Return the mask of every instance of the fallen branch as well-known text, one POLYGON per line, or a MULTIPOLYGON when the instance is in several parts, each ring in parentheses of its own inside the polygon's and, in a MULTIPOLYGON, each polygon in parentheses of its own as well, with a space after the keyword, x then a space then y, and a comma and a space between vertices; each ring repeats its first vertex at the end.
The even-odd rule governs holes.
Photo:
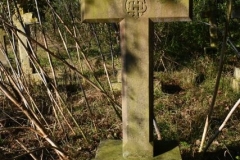
POLYGON ((58 149, 54 149, 57 154, 58 154, 61 159, 69 159, 68 157, 60 148, 49 136, 47 132, 44 127, 43 127, 39 121, 33 114, 31 111, 24 107, 22 101, 19 101, 18 98, 15 97, 1 81, 0 84, 0 88, 1 90, 11 102, 25 114, 29 120, 31 120, 34 125, 35 126, 37 131, 39 132, 41 137, 45 139, 50 145, 58 149))

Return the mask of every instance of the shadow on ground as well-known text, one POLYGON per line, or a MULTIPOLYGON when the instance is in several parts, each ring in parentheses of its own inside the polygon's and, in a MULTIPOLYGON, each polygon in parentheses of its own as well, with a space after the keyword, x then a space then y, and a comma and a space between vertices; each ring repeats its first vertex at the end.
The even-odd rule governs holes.
POLYGON ((194 155, 190 155, 189 153, 184 154, 183 152, 182 157, 182 159, 185 160, 239 160, 240 158, 240 145, 232 147, 226 147, 226 149, 221 149, 217 150, 214 152, 208 152, 204 154, 196 153, 194 155))

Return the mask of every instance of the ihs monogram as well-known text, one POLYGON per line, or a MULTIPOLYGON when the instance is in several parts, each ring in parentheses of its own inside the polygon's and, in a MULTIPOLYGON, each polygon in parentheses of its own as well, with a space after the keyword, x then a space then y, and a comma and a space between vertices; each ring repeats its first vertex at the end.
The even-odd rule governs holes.
POLYGON ((125 6, 126 8, 126 12, 131 16, 135 18, 138 18, 143 15, 144 11, 145 13, 147 9, 147 6, 145 0, 126 0, 125 6))

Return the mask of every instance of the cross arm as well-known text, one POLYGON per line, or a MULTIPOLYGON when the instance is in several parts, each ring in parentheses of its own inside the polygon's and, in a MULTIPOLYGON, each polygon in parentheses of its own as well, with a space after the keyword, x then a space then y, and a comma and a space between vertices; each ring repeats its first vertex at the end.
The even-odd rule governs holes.
POLYGON ((85 22, 118 22, 122 19, 124 18, 124 13, 122 0, 82 0, 81 3, 81 9, 82 21, 85 22))
POLYGON ((192 15, 192 0, 180 0, 176 1, 170 0, 149 0, 150 4, 148 8, 148 14, 145 14, 154 22, 164 22, 183 21, 191 21, 192 15))

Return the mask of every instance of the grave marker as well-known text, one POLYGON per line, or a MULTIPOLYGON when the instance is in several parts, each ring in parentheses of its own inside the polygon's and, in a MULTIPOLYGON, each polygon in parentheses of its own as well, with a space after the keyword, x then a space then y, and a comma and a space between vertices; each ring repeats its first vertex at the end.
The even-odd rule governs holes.
MULTIPOLYGON (((187 21, 190 21, 191 8, 189 0, 120 0, 82 0, 81 2, 82 18, 83 22, 120 22, 121 45, 122 57, 122 106, 123 128, 123 132, 122 155, 112 153, 106 154, 99 150, 99 157, 97 154, 96 159, 113 159, 132 158, 138 159, 153 158, 154 154, 153 139, 153 54, 152 50, 153 30, 153 22, 187 21), (116 156, 114 158, 108 155, 116 156), (105 155, 108 157, 100 157, 105 155)), ((111 151, 109 152, 115 152, 114 147, 118 146, 112 141, 107 144, 105 142, 102 148, 103 150, 105 144, 111 151)), ((178 151, 177 158, 169 157, 167 158, 176 159, 181 159, 178 151)), ((163 159, 168 159, 165 157, 160 157, 163 159)))
MULTIPOLYGON (((33 14, 31 12, 27 13, 24 13, 23 9, 18 5, 19 14, 18 14, 17 10, 13 16, 13 22, 14 24, 17 28, 18 29, 27 35, 30 36, 30 32, 29 25, 33 24, 37 22, 37 18, 33 18, 33 14), (22 17, 19 17, 20 16, 22 17)), ((17 34, 19 38, 18 39, 18 47, 19 57, 21 64, 21 65, 23 72, 24 73, 28 75, 32 74, 32 67, 31 67, 28 55, 28 40, 26 36, 18 32, 17 34)))
MULTIPOLYGON (((1 25, 0 27, 0 44, 2 48, 3 46, 3 48, 5 51, 7 55, 6 39, 6 35, 5 31, 1 25)), ((8 66, 9 65, 7 61, 6 57, 3 52, 0 51, 0 60, 3 65, 8 66)))

